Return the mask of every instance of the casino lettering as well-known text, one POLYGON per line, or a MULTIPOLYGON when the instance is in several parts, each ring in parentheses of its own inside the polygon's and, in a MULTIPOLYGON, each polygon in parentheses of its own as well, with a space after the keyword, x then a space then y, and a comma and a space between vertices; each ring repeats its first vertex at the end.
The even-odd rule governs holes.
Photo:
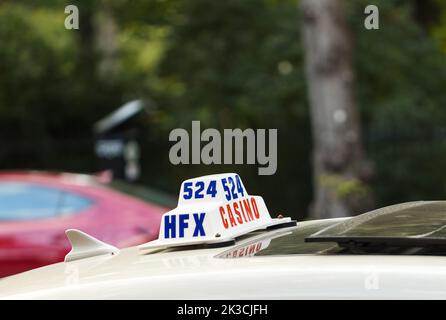
POLYGON ((250 198, 237 201, 219 207, 219 210, 222 223, 225 229, 230 228, 259 219, 260 215, 256 201, 254 197, 250 197, 250 198))

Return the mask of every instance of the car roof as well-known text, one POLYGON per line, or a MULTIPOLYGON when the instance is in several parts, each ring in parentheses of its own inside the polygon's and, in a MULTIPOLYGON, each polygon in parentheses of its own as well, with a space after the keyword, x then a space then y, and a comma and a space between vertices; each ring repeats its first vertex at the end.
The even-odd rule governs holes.
MULTIPOLYGON (((247 244, 264 241, 296 229, 303 229, 308 225, 323 227, 327 225, 327 221, 301 222, 297 227, 281 229, 267 232, 258 232, 239 238, 236 244, 230 246, 213 248, 194 246, 188 247, 166 248, 146 250, 139 250, 137 246, 124 249, 115 255, 102 255, 70 262, 62 262, 36 269, 0 280, 0 297, 4 294, 45 290, 64 287, 67 282, 92 284, 107 280, 129 280, 150 274, 166 275, 194 268, 198 269, 206 267, 214 261, 218 265, 220 260, 229 260, 223 256, 226 252, 240 248, 247 244), (11 292, 11 288, 19 289, 11 292)), ((329 224, 336 223, 340 219, 333 219, 329 224)))
POLYGON ((389 286, 379 297, 414 298, 421 294, 433 297, 440 292, 446 294, 446 257, 396 256, 383 256, 378 259, 374 256, 302 254, 263 256, 247 256, 243 259, 229 259, 223 254, 252 243, 253 239, 260 241, 275 237, 285 232, 303 230, 309 226, 322 227, 329 223, 338 223, 339 219, 331 220, 300 222, 297 227, 272 231, 243 238, 234 246, 223 248, 176 248, 142 251, 135 247, 124 249, 115 255, 103 255, 70 262, 51 265, 0 280, 0 298, 22 298, 87 299, 91 298, 148 299, 204 299, 220 298, 248 299, 301 298, 308 297, 325 298, 329 297, 372 298, 375 291, 369 291, 364 288, 364 278, 375 273, 382 277, 389 286), (408 284, 408 278, 415 289, 402 291, 408 284), (403 266, 406 272, 401 272, 403 266))

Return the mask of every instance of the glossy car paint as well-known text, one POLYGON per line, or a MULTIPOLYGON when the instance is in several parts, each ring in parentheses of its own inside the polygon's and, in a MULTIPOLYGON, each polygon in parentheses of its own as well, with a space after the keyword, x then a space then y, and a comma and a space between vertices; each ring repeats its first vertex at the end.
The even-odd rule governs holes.
POLYGON ((16 173, 0 173, 0 182, 23 182, 37 184, 55 188, 83 196, 90 199, 94 202, 92 206, 83 211, 68 216, 20 221, 0 221, 0 277, 6 276, 45 265, 61 261, 70 249, 70 245, 64 233, 66 229, 73 228, 80 229, 108 243, 121 248, 142 243, 157 238, 161 216, 168 208, 153 205, 127 195, 114 191, 99 183, 92 176, 68 174, 53 174, 37 172, 18 172, 16 173))
MULTIPOLYGON (((208 249, 139 251, 137 247, 127 248, 114 255, 103 255, 66 263, 59 263, 0 280, 0 298, 5 299, 446 299, 446 257, 412 256, 336 255, 299 254, 276 256, 247 256, 235 259, 221 258, 224 253, 236 250, 245 244, 268 243, 268 239, 290 230, 285 229, 268 232, 254 240, 248 237, 231 247, 208 249)), ((297 228, 301 228, 320 223, 318 220, 309 222, 299 222, 297 228)))

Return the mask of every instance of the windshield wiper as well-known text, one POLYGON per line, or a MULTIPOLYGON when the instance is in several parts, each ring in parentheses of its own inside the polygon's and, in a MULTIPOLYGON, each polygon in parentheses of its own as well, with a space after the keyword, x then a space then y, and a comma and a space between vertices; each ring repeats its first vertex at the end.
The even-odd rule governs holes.
POLYGON ((305 237, 305 242, 334 242, 346 252, 357 254, 365 254, 369 253, 382 254, 426 254, 430 253, 441 254, 446 254, 446 238, 425 238, 413 236, 399 237, 393 237, 347 236, 313 236, 305 237))

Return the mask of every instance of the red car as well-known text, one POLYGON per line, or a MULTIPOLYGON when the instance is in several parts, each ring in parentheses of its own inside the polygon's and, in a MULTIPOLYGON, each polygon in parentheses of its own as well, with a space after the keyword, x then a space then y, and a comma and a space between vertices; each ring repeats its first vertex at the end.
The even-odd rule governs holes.
MULTIPOLYGON (((159 194, 147 192, 143 188, 119 183, 100 183, 100 177, 72 174, 59 174, 36 172, 0 172, 0 277, 6 276, 63 260, 70 249, 70 245, 64 233, 66 229, 73 228, 79 229, 101 240, 119 247, 133 246, 157 238, 159 229, 161 215, 169 210, 169 206, 164 206, 145 201, 116 190, 116 188, 148 198, 153 194, 160 200, 159 194)), ((171 203, 170 197, 165 203, 171 203)))

